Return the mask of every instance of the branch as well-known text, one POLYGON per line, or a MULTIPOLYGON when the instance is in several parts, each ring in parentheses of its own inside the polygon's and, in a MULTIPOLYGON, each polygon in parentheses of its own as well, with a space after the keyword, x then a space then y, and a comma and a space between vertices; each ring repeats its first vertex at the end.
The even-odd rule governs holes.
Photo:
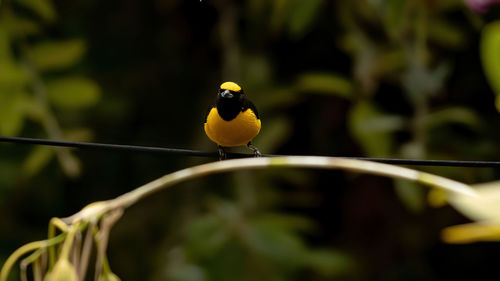
POLYGON ((386 164, 361 160, 332 157, 304 156, 289 156, 285 157, 267 157, 238 159, 214 162, 209 163, 181 170, 164 176, 137 188, 116 198, 111 200, 92 203, 77 213, 62 220, 69 225, 81 220, 86 221, 93 219, 98 219, 111 210, 124 209, 149 195, 181 182, 210 174, 247 169, 259 169, 275 167, 295 167, 325 169, 338 169, 372 174, 404 179, 421 183, 425 185, 442 189, 446 191, 459 193, 470 196, 477 196, 476 192, 468 185, 439 176, 402 167, 386 164))
MULTIPOLYGON (((112 217, 118 219, 124 209, 132 205, 147 196, 184 181, 211 174, 247 169, 258 169, 278 167, 294 167, 324 169, 338 169, 404 179, 420 183, 447 191, 464 195, 478 197, 476 191, 469 186, 465 184, 442 177, 431 174, 393 165, 361 160, 333 157, 305 156, 289 156, 285 157, 267 157, 238 159, 213 162, 181 170, 164 176, 137 188, 114 199, 91 203, 79 212, 69 217, 63 219, 53 218, 49 227, 49 240, 34 242, 28 244, 15 251, 7 260, 0 272, 0 281, 6 281, 12 267, 17 260, 30 252, 48 248, 52 264, 55 258, 55 252, 54 245, 64 242, 61 252, 58 259, 69 264, 68 258, 73 242, 73 238, 77 232, 82 231, 89 225, 94 226, 99 219, 106 220, 107 215, 120 214, 112 217), (64 232, 55 237, 56 227, 64 232)), ((106 274, 111 274, 104 254, 107 237, 112 223, 108 222, 108 224, 104 223, 99 251, 100 258, 96 265, 98 269, 96 273, 98 277, 102 267, 106 274)), ((26 266, 39 256, 36 252, 26 260, 26 266)), ((81 265, 77 265, 81 274, 82 269, 86 268, 86 260, 81 265)), ((76 267, 71 266, 71 273, 76 277, 76 267)), ((92 231, 93 227, 87 231, 92 231)))

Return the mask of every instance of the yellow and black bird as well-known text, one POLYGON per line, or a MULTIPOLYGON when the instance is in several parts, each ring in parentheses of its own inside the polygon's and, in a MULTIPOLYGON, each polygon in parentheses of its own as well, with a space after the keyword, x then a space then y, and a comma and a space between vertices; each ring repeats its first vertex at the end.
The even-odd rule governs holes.
POLYGON ((237 84, 233 82, 224 82, 220 87, 214 104, 210 106, 205 117, 204 130, 209 138, 218 145, 219 157, 221 160, 226 158, 224 147, 246 146, 253 151, 256 157, 262 156, 257 148, 251 144, 252 139, 258 134, 261 128, 261 121, 255 105, 247 99, 242 88, 237 84))

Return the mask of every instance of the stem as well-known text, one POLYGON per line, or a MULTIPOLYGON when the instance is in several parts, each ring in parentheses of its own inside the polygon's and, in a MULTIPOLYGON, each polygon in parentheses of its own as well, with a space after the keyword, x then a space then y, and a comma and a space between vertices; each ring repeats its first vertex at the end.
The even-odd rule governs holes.
POLYGON ((29 265, 30 264, 34 262, 42 255, 44 250, 43 248, 40 248, 38 249, 26 258, 21 261, 20 266, 22 271, 26 271, 26 270, 29 265))
MULTIPOLYGON (((56 228, 57 228, 63 232, 63 233, 67 231, 68 227, 61 219, 55 217, 50 220, 49 224, 48 233, 48 238, 49 240, 54 238, 56 233, 56 228)), ((56 253, 55 249, 54 245, 52 245, 48 246, 49 258, 49 270, 52 268, 55 263, 55 259, 56 253)))
POLYGON ((112 227, 119 219, 122 216, 123 212, 121 209, 117 209, 103 217, 101 223, 101 227, 95 237, 96 244, 97 250, 96 264, 95 275, 95 280, 99 280, 102 273, 109 273, 111 272, 107 258, 106 251, 109 239, 109 235, 112 227))
POLYGON ((70 226, 68 231, 68 235, 63 245, 60 255, 60 259, 65 259, 69 260, 69 257, 72 245, 76 234, 78 230, 79 222, 76 222, 76 223, 70 226))
MULTIPOLYGON (((50 139, 63 139, 63 132, 54 114, 51 112, 49 103, 47 99, 46 87, 38 72, 25 56, 23 60, 25 68, 31 77, 33 90, 36 100, 42 107, 43 111, 40 117, 40 121, 50 139)), ((71 153, 68 148, 58 147, 53 149, 55 149, 57 157, 63 169, 68 176, 76 177, 80 171, 79 163, 71 153)))
POLYGON ((42 264, 40 260, 36 260, 33 264, 33 280, 36 281, 42 281, 43 279, 42 264))
POLYGON ((427 26, 428 28, 427 21, 428 21, 427 16, 427 8, 425 2, 422 1, 418 3, 417 12, 415 23, 416 24, 415 31, 416 35, 415 48, 417 59, 421 61, 425 64, 425 62, 427 55, 427 26))
MULTIPOLYGON (((331 157, 307 156, 270 157, 237 159, 213 162, 181 170, 164 176, 111 200, 92 203, 73 216, 63 219, 52 219, 49 228, 49 236, 54 238, 48 240, 33 242, 25 245, 15 251, 6 261, 0 272, 0 281, 7 281, 8 274, 16 261, 23 255, 31 251, 44 247, 50 247, 65 240, 60 257, 68 259, 72 243, 77 230, 83 230, 90 222, 103 216, 111 211, 116 211, 108 217, 103 218, 109 222, 103 224, 103 228, 107 228, 105 235, 109 235, 109 227, 120 217, 122 210, 149 195, 181 182, 206 175, 244 169, 260 169, 272 167, 299 167, 306 168, 339 169, 404 179, 420 183, 447 191, 462 194, 468 196, 478 196, 474 189, 465 184, 439 176, 402 167, 386 164, 362 160, 331 157), (55 227, 66 228, 65 222, 71 225, 68 230, 55 237, 55 227)), ((103 239, 101 243, 107 241, 103 239)))
POLYGON ((3 266, 1 271, 0 272, 0 281, 7 281, 7 277, 16 261, 22 256, 43 246, 44 241, 36 241, 27 244, 19 248, 12 254, 9 257, 3 266))
POLYGON ((414 141, 418 147, 418 155, 411 155, 414 157, 425 158, 427 153, 426 151, 427 135, 427 126, 428 106, 427 97, 428 93, 422 93, 422 97, 417 99, 415 106, 415 111, 413 131, 414 141))
POLYGON ((96 222, 95 221, 91 221, 88 226, 86 235, 84 239, 82 253, 80 259, 80 263, 78 268, 78 272, 79 280, 85 280, 85 277, 91 252, 92 250, 93 235, 96 224, 96 222))
MULTIPOLYGON (((428 102, 429 96, 433 93, 426 91, 418 94, 415 106, 415 115, 414 117, 415 125, 413 129, 414 139, 415 142, 418 146, 419 157, 423 157, 427 154, 426 150, 427 136, 427 128, 426 119, 428 115, 428 102)), ((429 69, 426 62, 427 54, 427 28, 428 30, 427 8, 425 2, 420 2, 417 7, 416 30, 416 35, 414 46, 415 57, 414 58, 418 66, 424 69, 426 74, 429 75, 429 69)))
POLYGON ((81 232, 77 231, 75 235, 75 236, 72 248, 70 255, 71 256, 70 260, 73 265, 79 265, 80 263, 80 259, 82 244, 82 236, 81 232))
POLYGON ((0 281, 7 281, 8 276, 12 268, 16 261, 29 252, 42 248, 52 246, 62 242, 66 236, 66 233, 63 233, 51 239, 39 241, 32 242, 22 246, 12 253, 4 264, 0 272, 0 281))
POLYGON ((220 14, 225 16, 220 17, 218 28, 222 52, 222 76, 224 80, 239 80, 239 60, 238 31, 237 25, 238 23, 238 10, 232 1, 223 1, 223 3, 218 3, 217 8, 220 14))
POLYGON ((476 192, 468 185, 439 176, 402 167, 380 163, 361 160, 341 158, 312 156, 289 156, 287 157, 278 157, 270 158, 266 157, 238 159, 214 162, 188 168, 169 174, 122 195, 114 199, 93 204, 83 209, 72 216, 63 219, 63 221, 69 224, 76 221, 82 220, 87 221, 101 216, 107 212, 117 209, 126 208, 149 195, 181 182, 210 174, 246 169, 261 169, 271 167, 299 167, 306 168, 339 169, 366 173, 404 179, 443 189, 447 191, 459 193, 470 196, 477 196, 476 192))
POLYGON ((16 261, 29 252, 42 248, 48 247, 59 243, 63 241, 66 236, 66 233, 63 233, 51 239, 39 241, 32 242, 22 246, 12 253, 8 258, 4 264, 0 272, 0 281, 7 281, 8 276, 12 268, 16 261))

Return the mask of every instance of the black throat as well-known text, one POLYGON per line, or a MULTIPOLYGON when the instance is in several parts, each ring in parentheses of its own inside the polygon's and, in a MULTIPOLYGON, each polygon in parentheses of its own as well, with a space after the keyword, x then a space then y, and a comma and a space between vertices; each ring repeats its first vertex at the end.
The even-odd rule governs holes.
POLYGON ((216 107, 219 114, 223 120, 228 121, 232 120, 233 119, 241 112, 243 108, 242 103, 239 99, 235 99, 217 98, 216 103, 216 107))

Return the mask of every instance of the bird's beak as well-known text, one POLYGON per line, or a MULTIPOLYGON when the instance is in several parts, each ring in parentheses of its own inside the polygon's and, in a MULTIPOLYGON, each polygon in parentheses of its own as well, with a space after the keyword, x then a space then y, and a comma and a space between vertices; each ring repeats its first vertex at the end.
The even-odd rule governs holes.
POLYGON ((234 95, 228 90, 226 90, 222 92, 221 95, 222 98, 233 98, 234 95))

